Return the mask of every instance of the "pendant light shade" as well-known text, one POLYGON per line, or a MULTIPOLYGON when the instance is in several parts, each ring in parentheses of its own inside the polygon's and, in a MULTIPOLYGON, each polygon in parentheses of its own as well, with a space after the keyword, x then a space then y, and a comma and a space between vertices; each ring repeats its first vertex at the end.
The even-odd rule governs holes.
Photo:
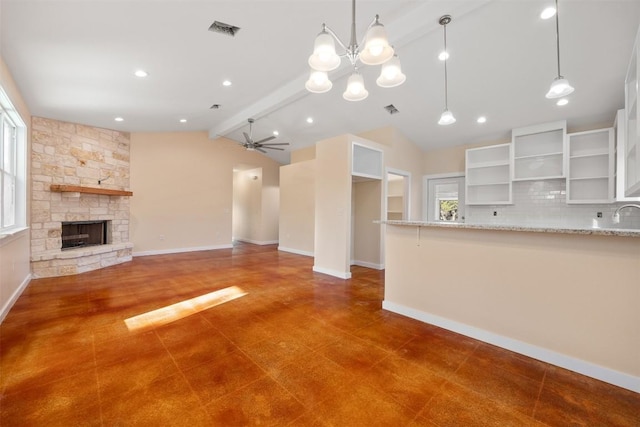
POLYGON ((305 84, 306 89, 310 92, 315 93, 323 93, 329 91, 332 87, 332 83, 328 77, 327 72, 323 71, 318 71, 312 70, 309 78, 305 84))
POLYGON ((378 22, 378 16, 376 16, 376 22, 367 30, 364 48, 359 57, 361 62, 367 65, 380 65, 392 58, 394 54, 394 50, 389 44, 384 26, 378 22))
POLYGON ((564 97, 574 92, 574 88, 569 83, 561 74, 560 67, 560 49, 559 26, 559 19, 558 0, 555 0, 556 43, 557 65, 558 76, 553 81, 546 95, 546 98, 551 99, 564 97))
POLYGON ((395 54, 391 59, 384 63, 381 69, 381 73, 376 82, 380 87, 389 88, 393 87, 398 86, 405 82, 406 76, 402 73, 401 66, 399 59, 395 54))
POLYGON ((546 98, 550 99, 559 98, 566 96, 570 94, 574 91, 574 88, 569 84, 568 80, 561 76, 554 79, 547 94, 546 93, 546 98))
POLYGON ((312 69, 319 71, 330 71, 335 69, 339 66, 341 61, 340 57, 336 54, 334 38, 324 29, 317 36, 314 43, 314 53, 309 58, 308 62, 312 69))
POLYGON ((448 125, 452 124, 456 122, 456 120, 452 113, 448 110, 446 109, 441 115, 441 116, 438 122, 439 125, 448 125))
POLYGON ((368 92, 365 88, 364 83, 363 76, 356 71, 349 77, 346 90, 343 94, 343 99, 350 101, 358 101, 363 100, 368 97, 368 92))

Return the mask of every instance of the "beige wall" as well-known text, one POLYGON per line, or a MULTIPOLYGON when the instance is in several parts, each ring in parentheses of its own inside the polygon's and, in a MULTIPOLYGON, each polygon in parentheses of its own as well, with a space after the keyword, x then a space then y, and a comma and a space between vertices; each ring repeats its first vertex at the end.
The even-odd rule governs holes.
POLYGON ((316 166, 317 176, 315 188, 315 214, 314 271, 325 273, 344 278, 350 278, 351 218, 351 188, 352 180, 350 167, 351 157, 351 142, 355 137, 351 135, 344 135, 321 141, 316 144, 316 166))
POLYGON ((461 172, 465 172, 465 152, 467 149, 512 142, 510 139, 500 140, 477 144, 469 144, 435 150, 427 151, 422 154, 423 164, 423 175, 431 175, 447 173, 461 172))
POLYGON ((276 175, 279 167, 278 163, 258 153, 247 151, 233 141, 223 138, 210 140, 206 132, 178 132, 174 133, 131 133, 131 188, 134 193, 131 202, 131 239, 134 244, 134 255, 227 247, 232 243, 233 169, 236 165, 250 165, 276 175))
POLYGON ((373 222, 381 219, 382 211, 382 180, 372 180, 370 181, 354 182, 352 189, 352 211, 353 220, 352 227, 353 246, 352 253, 352 264, 373 268, 381 268, 382 264, 381 243, 381 232, 380 225, 373 222))
POLYGON ((286 251, 308 255, 314 255, 315 209, 315 194, 316 166, 315 160, 307 160, 280 167, 280 213, 279 248, 286 251))
POLYGON ((386 271, 384 307, 452 329, 589 375, 627 387, 634 382, 640 392, 640 238, 542 233, 454 229, 421 227, 418 242, 415 226, 387 226, 386 247, 386 271))
POLYGON ((291 164, 315 159, 315 145, 297 150, 291 152, 291 158, 290 162, 291 164))
MULTIPOLYGON (((4 318, 15 301, 30 279, 30 234, 28 229, 11 236, 0 240, 0 321, 4 318)), ((0 56, 0 85, 12 102, 27 127, 27 145, 26 149, 27 157, 31 149, 31 115, 13 78, 3 59, 0 56)), ((27 219, 30 214, 30 182, 26 182, 27 194, 27 219)), ((30 174, 30 166, 28 162, 26 174, 28 181, 30 174)))

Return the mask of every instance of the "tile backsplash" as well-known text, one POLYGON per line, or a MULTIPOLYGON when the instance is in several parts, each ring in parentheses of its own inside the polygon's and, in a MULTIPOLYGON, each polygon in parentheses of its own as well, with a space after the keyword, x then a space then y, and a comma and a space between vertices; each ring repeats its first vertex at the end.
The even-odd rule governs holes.
MULTIPOLYGON (((561 228, 635 228, 640 229, 640 209, 630 208, 623 209, 620 214, 620 224, 613 224, 612 215, 617 208, 626 203, 620 202, 609 204, 566 204, 566 181, 562 179, 533 181, 519 181, 513 183, 513 205, 466 205, 465 222, 472 224, 487 224, 561 228), (602 213, 602 217, 598 219, 598 212, 602 213)), ((626 202, 631 203, 640 204, 640 202, 626 202)))

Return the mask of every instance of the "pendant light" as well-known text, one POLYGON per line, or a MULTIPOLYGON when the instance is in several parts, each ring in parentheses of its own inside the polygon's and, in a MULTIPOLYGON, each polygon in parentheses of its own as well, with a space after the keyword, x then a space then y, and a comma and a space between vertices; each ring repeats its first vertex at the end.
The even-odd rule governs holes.
POLYGON ((570 94, 575 90, 561 74, 560 69, 560 49, 559 26, 559 19, 558 0, 555 0, 556 8, 555 18, 556 24, 556 37, 557 59, 558 76, 554 79, 546 96, 547 99, 561 98, 570 94))
POLYGON ((351 101, 357 101, 365 99, 368 95, 362 75, 357 71, 358 62, 365 65, 382 65, 380 77, 376 81, 379 86, 385 88, 394 87, 404 83, 406 77, 401 70, 400 62, 388 40, 385 28, 379 21, 378 14, 371 23, 360 46, 356 40, 356 28, 355 24, 356 8, 356 1, 352 0, 351 38, 347 47, 328 26, 323 23, 321 32, 316 36, 313 54, 308 58, 308 63, 312 70, 309 78, 305 84, 306 89, 313 93, 322 93, 328 91, 333 87, 327 73, 339 67, 343 56, 348 58, 355 70, 348 80, 347 87, 343 95, 343 99, 351 101), (336 42, 343 49, 344 53, 336 53, 336 42))
MULTIPOLYGON (((445 87, 445 109, 442 114, 438 122, 439 125, 449 125, 457 122, 452 112, 448 111, 448 87, 447 68, 447 64, 449 56, 448 53, 444 61, 444 67, 445 75, 444 79, 445 87)), ((444 52, 447 52, 446 33, 446 26, 450 23, 452 19, 450 15, 445 15, 440 18, 439 23, 443 26, 444 42, 444 52)))

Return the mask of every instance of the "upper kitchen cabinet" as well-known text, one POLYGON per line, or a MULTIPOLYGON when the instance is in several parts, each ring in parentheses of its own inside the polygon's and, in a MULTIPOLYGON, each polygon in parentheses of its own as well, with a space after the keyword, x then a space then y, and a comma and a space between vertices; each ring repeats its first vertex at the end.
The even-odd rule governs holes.
POLYGON ((614 128, 606 128, 597 130, 568 134, 568 166, 566 187, 567 191, 567 203, 612 203, 614 195, 614 128))
POLYGON ((625 154, 624 195, 628 197, 640 196, 640 134, 639 130, 640 122, 640 112, 637 105, 638 101, 638 73, 640 69, 638 62, 640 60, 640 56, 638 52, 640 48, 640 30, 636 38, 625 82, 625 132, 626 130, 625 154))
POLYGON ((566 121, 559 121, 515 129, 512 130, 512 180, 517 181, 564 178, 565 174, 565 157, 566 121))

